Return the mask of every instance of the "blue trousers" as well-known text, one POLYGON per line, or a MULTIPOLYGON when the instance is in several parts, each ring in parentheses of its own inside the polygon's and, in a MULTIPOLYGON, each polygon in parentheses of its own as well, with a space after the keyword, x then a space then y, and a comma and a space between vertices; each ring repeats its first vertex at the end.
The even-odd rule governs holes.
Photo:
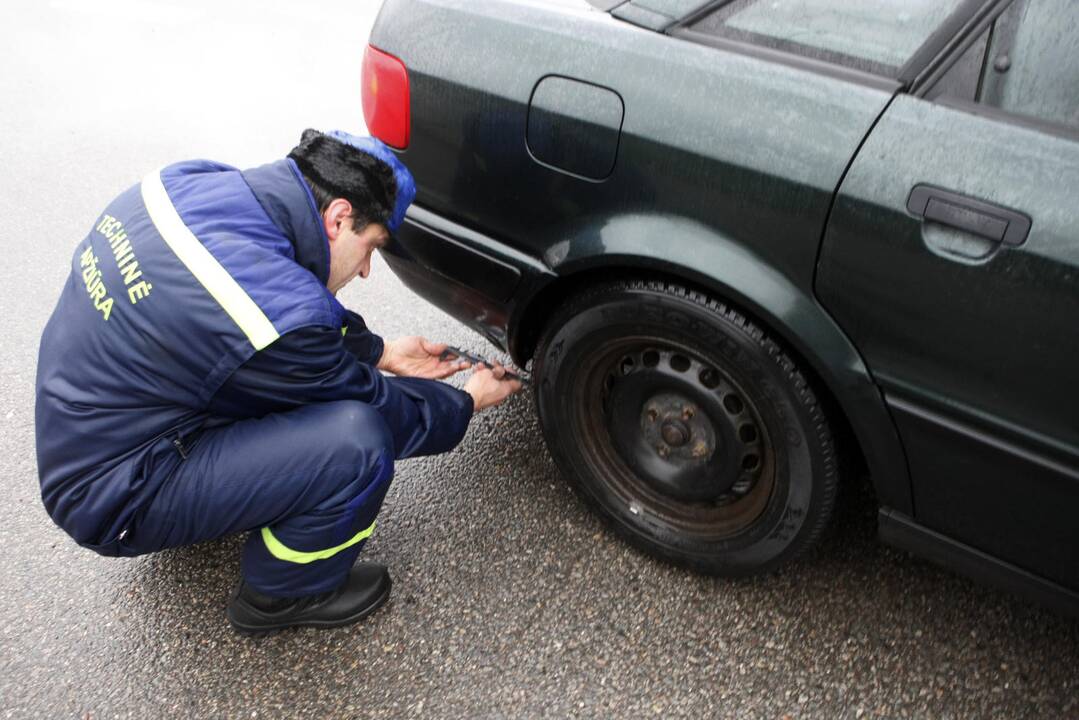
POLYGON ((277 597, 293 597, 330 591, 344 582, 371 530, 393 476, 394 447, 389 429, 375 409, 354 400, 304 406, 296 410, 243 421, 203 432, 151 502, 140 511, 124 543, 138 554, 190 544, 242 531, 252 531, 243 550, 242 570, 245 581, 262 593, 277 597))

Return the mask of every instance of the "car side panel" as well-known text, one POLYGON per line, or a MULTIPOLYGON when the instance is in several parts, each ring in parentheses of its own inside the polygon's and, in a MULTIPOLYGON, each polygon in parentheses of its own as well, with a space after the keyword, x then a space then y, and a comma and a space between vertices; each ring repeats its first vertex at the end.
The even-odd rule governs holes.
MULTIPOLYGON (((448 219, 477 228, 556 267, 569 239, 577 239, 609 218, 662 209, 667 216, 700 222, 753 251, 803 289, 810 289, 823 225, 834 190, 856 148, 891 97, 888 92, 793 67, 712 48, 633 27, 597 11, 573 11, 499 0, 420 0, 387 3, 372 34, 372 44, 401 58, 410 71, 413 143, 403 155, 419 184, 417 204, 448 219), (592 182, 555 171, 533 160, 525 141, 530 97, 540 78, 551 75, 574 78, 614 90, 623 100, 625 113, 615 167, 606 181, 592 182)), ((678 242, 676 237, 654 237, 656 243, 678 242)))

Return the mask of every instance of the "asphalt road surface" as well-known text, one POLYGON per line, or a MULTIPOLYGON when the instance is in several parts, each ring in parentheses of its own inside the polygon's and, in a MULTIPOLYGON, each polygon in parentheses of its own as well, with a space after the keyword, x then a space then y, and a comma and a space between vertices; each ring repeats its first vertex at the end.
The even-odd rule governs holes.
MULTIPOLYGON (((652 560, 624 545, 588 512, 561 480, 542 443, 529 396, 475 418, 465 442, 449 456, 402 462, 366 556, 389 565, 396 583, 390 604, 358 627, 328 631, 292 631, 255 641, 232 634, 222 612, 238 573, 239 537, 135 559, 106 559, 79 548, 51 523, 39 501, 33 441, 33 386, 38 338, 65 277, 70 255, 108 200, 158 164, 204 156, 246 167, 283 156, 306 127, 360 129, 359 64, 376 3, 105 0, 5 0, 0 9, 0 159, 0 240, 3 252, 0 406, 0 714, 8 718, 219 717, 462 717, 1062 718, 1079 716, 1079 625, 878 544, 871 496, 848 488, 831 533, 808 557, 778 575, 736 582, 704 578, 652 560)), ((378 262, 371 280, 347 288, 343 299, 388 337, 416 332, 489 354, 493 348, 411 294, 378 262)))

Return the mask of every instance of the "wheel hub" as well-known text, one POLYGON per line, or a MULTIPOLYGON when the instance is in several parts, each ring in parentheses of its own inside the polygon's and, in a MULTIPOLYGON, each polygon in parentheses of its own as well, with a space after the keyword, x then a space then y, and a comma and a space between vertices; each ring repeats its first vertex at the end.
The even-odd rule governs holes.
POLYGON ((666 420, 663 425, 660 432, 664 442, 671 447, 680 447, 685 444, 690 437, 690 431, 684 424, 677 420, 666 420))
POLYGON ((667 393, 653 396, 645 402, 641 422, 641 431, 647 443, 652 446, 660 457, 672 461, 693 462, 706 461, 715 450, 715 434, 707 417, 694 402, 680 395, 667 393))

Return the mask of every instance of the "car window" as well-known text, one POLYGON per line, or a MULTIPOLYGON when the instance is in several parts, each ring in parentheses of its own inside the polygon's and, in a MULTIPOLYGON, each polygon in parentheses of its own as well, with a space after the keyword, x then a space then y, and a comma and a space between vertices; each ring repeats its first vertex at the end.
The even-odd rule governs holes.
POLYGON ((958 100, 1001 110, 1079 131, 1079 14, 1072 0, 1015 0, 924 95, 929 99, 958 100))
POLYGON ((931 100, 940 97, 953 98, 976 103, 984 71, 991 28, 986 28, 977 39, 954 63, 934 86, 927 92, 926 97, 931 100))
POLYGON ((894 75, 961 4, 961 0, 732 0, 692 25, 693 30, 790 51, 882 74, 894 75))
POLYGON ((1074 0, 1016 0, 996 22, 990 46, 979 99, 984 104, 1004 110, 1079 129, 1079 9, 1074 0))

